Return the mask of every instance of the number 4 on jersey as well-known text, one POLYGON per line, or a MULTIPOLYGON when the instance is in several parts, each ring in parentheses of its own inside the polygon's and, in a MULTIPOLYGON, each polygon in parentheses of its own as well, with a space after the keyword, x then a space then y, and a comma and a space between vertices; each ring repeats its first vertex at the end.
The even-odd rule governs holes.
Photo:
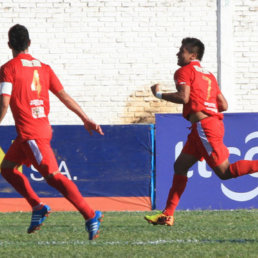
POLYGON ((34 70, 33 78, 31 86, 31 90, 33 91, 37 91, 38 95, 39 96, 40 96, 41 88, 41 86, 39 76, 38 70, 34 70))

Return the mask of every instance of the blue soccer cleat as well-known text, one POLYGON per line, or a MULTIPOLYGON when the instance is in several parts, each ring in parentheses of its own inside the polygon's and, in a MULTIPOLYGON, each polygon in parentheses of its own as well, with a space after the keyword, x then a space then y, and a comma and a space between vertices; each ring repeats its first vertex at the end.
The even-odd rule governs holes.
POLYGON ((51 208, 47 205, 45 205, 40 209, 32 212, 31 223, 27 231, 28 234, 35 232, 37 230, 39 230, 42 224, 43 223, 50 212, 51 208))
POLYGON ((88 220, 85 225, 87 232, 89 232, 89 240, 92 240, 98 237, 100 224, 102 222, 102 218, 104 217, 101 212, 102 211, 95 211, 95 216, 91 219, 88 220))

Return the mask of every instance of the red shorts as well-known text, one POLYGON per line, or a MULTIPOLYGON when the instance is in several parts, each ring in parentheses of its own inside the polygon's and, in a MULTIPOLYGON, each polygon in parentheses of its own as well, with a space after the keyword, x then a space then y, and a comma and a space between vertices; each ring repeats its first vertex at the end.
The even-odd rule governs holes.
POLYGON ((27 166, 33 165, 41 174, 41 175, 45 177, 54 172, 58 171, 58 165, 53 151, 50 145, 50 140, 44 139, 40 139, 21 141, 18 137, 12 144, 6 154, 4 159, 19 164, 23 164, 27 166))
POLYGON ((224 131, 224 126, 223 121, 215 117, 208 117, 198 122, 193 124, 191 133, 189 135, 186 143, 182 151, 184 153, 192 155, 196 157, 197 159, 201 160, 205 159, 210 167, 213 168, 223 163, 229 156, 229 152, 227 148, 223 143, 224 131))

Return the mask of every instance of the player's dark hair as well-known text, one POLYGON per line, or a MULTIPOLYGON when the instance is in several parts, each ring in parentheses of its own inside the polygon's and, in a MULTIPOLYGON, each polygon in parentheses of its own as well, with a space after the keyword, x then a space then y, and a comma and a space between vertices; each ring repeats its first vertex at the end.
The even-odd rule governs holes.
POLYGON ((201 61, 204 53, 205 47, 203 43, 198 39, 197 38, 193 38, 187 37, 182 40, 182 44, 186 50, 190 53, 196 53, 197 55, 197 59, 201 61))
POLYGON ((26 50, 29 46, 30 42, 29 33, 26 27, 22 25, 18 24, 16 24, 10 28, 8 33, 9 43, 10 47, 14 50, 20 52, 26 50))

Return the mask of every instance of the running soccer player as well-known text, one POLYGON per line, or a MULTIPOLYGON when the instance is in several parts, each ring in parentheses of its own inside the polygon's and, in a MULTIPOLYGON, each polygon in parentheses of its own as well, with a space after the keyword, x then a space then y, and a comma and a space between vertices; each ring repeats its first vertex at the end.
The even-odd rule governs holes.
POLYGON ((175 162, 174 167, 174 173, 172 185, 169 192, 165 209, 160 213, 143 217, 150 223, 172 226, 174 222, 174 212, 184 191, 187 184, 187 171, 199 160, 205 159, 209 165, 220 179, 224 180, 252 173, 258 172, 258 160, 251 161, 241 160, 231 164, 228 159, 229 155, 229 151, 223 142, 224 132, 223 116, 222 112, 227 110, 228 106, 227 102, 220 90, 217 82, 214 76, 200 65, 205 49, 204 45, 199 39, 193 38, 186 38, 182 40, 182 44, 177 54, 179 69, 175 72, 174 77, 177 91, 173 93, 162 93, 160 89, 160 85, 156 84, 151 87, 152 93, 158 98, 174 103, 183 104, 183 117, 192 123, 191 131, 181 153, 175 162))
POLYGON ((8 35, 9 40, 8 44, 14 57, 0 68, 0 124, 3 119, 7 111, 9 104, 13 115, 18 136, 12 144, 7 152, 1 165, 1 174, 15 189, 19 193, 26 199, 32 208, 32 212, 31 223, 27 232, 32 233, 39 229, 46 218, 50 211, 50 207, 42 202, 31 186, 26 176, 18 171, 18 167, 22 164, 29 166, 32 164, 41 174, 45 179, 49 185, 53 187, 57 190, 69 201, 75 206, 85 219, 85 226, 91 240, 97 237, 100 225, 102 214, 100 211, 94 211, 87 203, 82 196, 75 184, 65 176, 60 173, 56 159, 50 144, 52 136, 52 130, 48 118, 49 111, 50 107, 49 102, 49 90, 58 97, 61 102, 69 109, 75 113, 82 121, 86 130, 91 134, 95 131, 103 136, 104 134, 101 127, 88 118, 76 101, 67 94, 59 80, 49 65, 47 65, 34 58, 27 52, 31 42, 27 28, 21 25, 17 24, 10 28, 8 35))

